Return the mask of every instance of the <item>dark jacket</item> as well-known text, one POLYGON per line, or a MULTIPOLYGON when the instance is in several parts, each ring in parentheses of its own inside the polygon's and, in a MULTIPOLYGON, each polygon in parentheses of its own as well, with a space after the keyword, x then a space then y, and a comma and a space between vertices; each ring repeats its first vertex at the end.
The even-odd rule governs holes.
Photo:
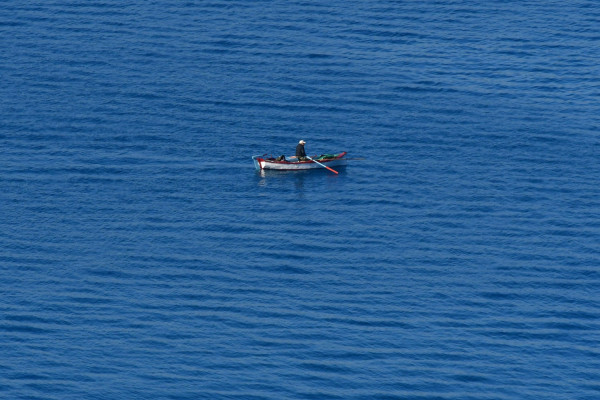
POLYGON ((299 143, 296 148, 296 154, 295 152, 296 157, 300 158, 301 157, 306 157, 305 149, 303 144, 299 143))

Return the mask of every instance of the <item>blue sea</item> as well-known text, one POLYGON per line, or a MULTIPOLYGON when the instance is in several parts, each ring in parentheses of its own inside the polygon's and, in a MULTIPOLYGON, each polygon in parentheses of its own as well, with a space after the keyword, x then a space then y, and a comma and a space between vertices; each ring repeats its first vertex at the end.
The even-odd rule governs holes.
POLYGON ((212 399, 267 400, 296 399, 333 400, 597 400, 600 390, 600 3, 587 0, 371 0, 249 0, 131 1, 4 0, 0 6, 0 399, 14 400, 212 399), (301 138, 309 155, 347 151, 350 161, 337 175, 324 169, 292 172, 255 171, 252 155, 292 155, 301 138))

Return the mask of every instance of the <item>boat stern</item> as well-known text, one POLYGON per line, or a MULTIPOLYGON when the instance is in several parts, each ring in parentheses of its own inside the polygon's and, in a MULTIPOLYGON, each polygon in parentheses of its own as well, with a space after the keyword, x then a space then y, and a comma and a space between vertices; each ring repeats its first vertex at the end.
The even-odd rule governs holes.
POLYGON ((256 170, 260 170, 264 168, 263 167, 264 159, 259 156, 253 156, 252 158, 256 170))

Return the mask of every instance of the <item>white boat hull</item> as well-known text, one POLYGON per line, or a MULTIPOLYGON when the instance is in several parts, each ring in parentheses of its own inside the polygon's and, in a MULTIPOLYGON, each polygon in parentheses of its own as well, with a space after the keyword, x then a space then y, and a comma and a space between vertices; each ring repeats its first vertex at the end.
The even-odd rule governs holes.
MULTIPOLYGON (((319 169, 325 169, 323 166, 311 161, 292 162, 288 161, 277 161, 273 159, 262 158, 261 156, 254 156, 253 159, 256 170, 278 170, 282 171, 319 169)), ((339 154, 337 158, 317 160, 320 163, 328 167, 343 166, 347 164, 347 161, 344 157, 346 153, 345 152, 339 154)))

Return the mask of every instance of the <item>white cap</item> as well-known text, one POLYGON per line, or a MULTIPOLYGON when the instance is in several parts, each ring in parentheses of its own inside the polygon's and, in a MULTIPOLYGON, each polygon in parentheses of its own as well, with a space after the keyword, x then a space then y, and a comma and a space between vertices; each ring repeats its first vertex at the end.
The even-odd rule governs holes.
POLYGON ((300 144, 304 144, 307 143, 303 140, 300 140, 299 142, 300 144))

